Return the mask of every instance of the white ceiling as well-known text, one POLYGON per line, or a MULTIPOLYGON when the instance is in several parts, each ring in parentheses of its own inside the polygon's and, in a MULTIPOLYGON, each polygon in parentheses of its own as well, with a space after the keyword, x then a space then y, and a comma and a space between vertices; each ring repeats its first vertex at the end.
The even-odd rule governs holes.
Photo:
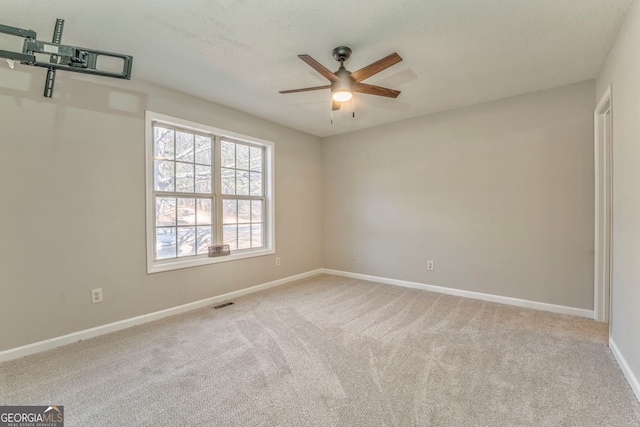
POLYGON ((54 0, 3 0, 0 24, 36 30, 40 40, 50 41, 56 17, 66 19, 62 43, 134 56, 133 78, 145 80, 258 116, 320 137, 328 136, 454 108, 596 78, 631 0, 283 0, 54 0), (396 100, 369 95, 356 95, 356 117, 352 119, 350 107, 334 113, 334 123, 330 124, 330 94, 328 90, 282 95, 277 91, 329 83, 296 56, 307 53, 334 72, 339 67, 330 54, 334 46, 347 45, 354 51, 346 69, 356 70, 395 51, 405 60, 364 82, 403 91, 396 100))

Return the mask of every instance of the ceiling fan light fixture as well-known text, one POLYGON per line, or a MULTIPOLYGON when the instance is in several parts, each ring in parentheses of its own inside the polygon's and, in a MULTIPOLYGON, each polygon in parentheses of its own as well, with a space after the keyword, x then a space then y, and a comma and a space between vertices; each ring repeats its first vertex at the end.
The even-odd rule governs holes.
POLYGON ((345 102, 350 100, 353 96, 353 95, 352 91, 348 90, 337 90, 332 93, 332 99, 337 102, 345 102))
POLYGON ((350 100, 353 96, 353 87, 349 77, 350 73, 341 66, 340 70, 337 71, 336 74, 339 78, 337 81, 333 82, 331 90, 332 95, 332 99, 337 102, 345 102, 350 100))

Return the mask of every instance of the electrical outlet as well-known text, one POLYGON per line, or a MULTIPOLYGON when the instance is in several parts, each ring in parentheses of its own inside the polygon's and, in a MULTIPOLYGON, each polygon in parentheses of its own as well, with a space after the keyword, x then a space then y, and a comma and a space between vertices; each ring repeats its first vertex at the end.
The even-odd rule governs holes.
POLYGON ((434 269, 434 261, 430 260, 428 261, 427 262, 427 268, 428 270, 433 271, 434 269))
POLYGON ((281 264, 281 260, 280 257, 276 257, 275 261, 275 265, 278 266, 282 265, 281 264))
POLYGON ((92 301, 93 304, 103 302, 103 296, 102 289, 100 288, 96 289, 94 289, 91 291, 92 301))

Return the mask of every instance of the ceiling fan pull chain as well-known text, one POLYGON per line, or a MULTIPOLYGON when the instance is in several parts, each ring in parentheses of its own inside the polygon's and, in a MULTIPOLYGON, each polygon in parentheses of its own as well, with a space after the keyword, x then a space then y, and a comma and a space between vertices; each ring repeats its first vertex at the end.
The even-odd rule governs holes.
POLYGON ((355 118, 355 92, 352 97, 352 117, 355 118))
POLYGON ((331 121, 330 119, 332 125, 333 123, 333 110, 332 108, 330 115, 331 113, 331 121))

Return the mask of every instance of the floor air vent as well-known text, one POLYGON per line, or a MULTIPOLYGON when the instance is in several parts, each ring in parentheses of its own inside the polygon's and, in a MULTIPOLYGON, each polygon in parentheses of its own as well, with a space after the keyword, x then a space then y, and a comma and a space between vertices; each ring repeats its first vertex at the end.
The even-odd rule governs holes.
POLYGON ((213 307, 214 309, 218 309, 226 307, 235 304, 232 302, 227 302, 213 307))

